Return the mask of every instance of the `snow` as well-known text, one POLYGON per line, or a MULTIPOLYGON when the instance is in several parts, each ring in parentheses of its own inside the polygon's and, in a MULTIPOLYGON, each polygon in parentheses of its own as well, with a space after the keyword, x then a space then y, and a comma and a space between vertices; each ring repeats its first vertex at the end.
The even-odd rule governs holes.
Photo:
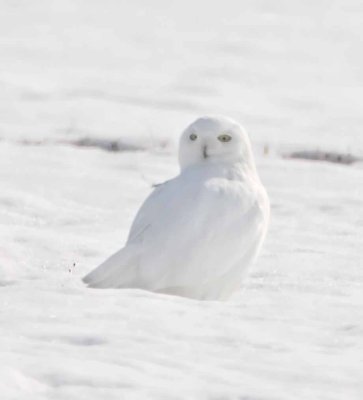
POLYGON ((135 399, 282 400, 289 399, 356 400, 363 398, 363 348, 362 195, 363 168, 361 162, 350 166, 281 158, 284 149, 352 152, 357 158, 363 155, 361 100, 362 88, 362 59, 361 44, 363 8, 359 1, 273 1, 182 2, 66 1, 2 1, 0 18, 0 350, 0 391, 2 399, 135 399), (195 117, 210 112, 227 114, 245 124, 253 142, 258 169, 271 198, 272 222, 262 255, 251 269, 243 290, 227 302, 202 302, 134 290, 87 290, 79 279, 123 244, 135 213, 153 185, 178 173, 175 145, 179 132, 195 117), (98 145, 113 139, 132 147, 133 151, 110 152, 98 147, 78 146, 78 140, 91 139, 98 145))

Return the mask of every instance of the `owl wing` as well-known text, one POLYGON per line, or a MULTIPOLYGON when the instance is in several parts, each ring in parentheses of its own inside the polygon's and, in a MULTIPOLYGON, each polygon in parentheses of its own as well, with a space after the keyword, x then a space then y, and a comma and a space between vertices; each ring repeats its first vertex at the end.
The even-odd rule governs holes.
POLYGON ((234 194, 234 187, 218 183, 214 189, 185 180, 180 176, 157 187, 144 202, 137 214, 132 225, 126 245, 83 279, 90 287, 139 288, 158 290, 176 285, 186 287, 205 283, 229 273, 231 266, 242 260, 249 259, 259 241, 263 222, 259 216, 260 204, 253 193, 241 191, 239 187, 234 194))
POLYGON ((146 199, 138 211, 132 224, 130 230, 127 241, 127 244, 135 243, 144 241, 147 236, 147 230, 153 226, 154 220, 159 218, 161 211, 169 204, 171 200, 175 202, 176 198, 172 199, 173 195, 173 185, 174 179, 172 179, 160 184, 155 185, 153 191, 146 199))
POLYGON ((172 180, 158 185, 145 201, 137 214, 130 230, 129 237, 125 246, 107 259, 99 266, 84 277, 83 280, 89 287, 100 288, 111 288, 136 287, 136 281, 138 280, 140 260, 143 248, 142 244, 149 239, 148 234, 148 229, 153 226, 154 219, 158 218, 170 195, 169 191, 172 180))
POLYGON ((218 179, 210 185, 180 176, 158 187, 142 205, 132 225, 127 245, 137 246, 140 250, 138 264, 140 278, 150 290, 161 290, 162 288, 176 285, 189 286, 221 277, 229 273, 232 266, 238 268, 247 264, 253 259, 263 238, 266 224, 266 219, 263 213, 265 197, 263 193, 259 197, 259 189, 224 179, 218 179))

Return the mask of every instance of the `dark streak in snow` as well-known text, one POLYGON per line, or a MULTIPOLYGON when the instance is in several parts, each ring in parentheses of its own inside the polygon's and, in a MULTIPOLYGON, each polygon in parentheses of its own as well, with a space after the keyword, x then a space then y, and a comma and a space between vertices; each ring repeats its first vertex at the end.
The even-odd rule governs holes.
POLYGON ((316 161, 322 161, 341 164, 350 165, 354 163, 359 161, 363 161, 363 159, 355 156, 349 153, 327 152, 318 150, 312 151, 304 150, 306 151, 299 151, 293 152, 284 156, 284 158, 299 159, 311 160, 316 161))

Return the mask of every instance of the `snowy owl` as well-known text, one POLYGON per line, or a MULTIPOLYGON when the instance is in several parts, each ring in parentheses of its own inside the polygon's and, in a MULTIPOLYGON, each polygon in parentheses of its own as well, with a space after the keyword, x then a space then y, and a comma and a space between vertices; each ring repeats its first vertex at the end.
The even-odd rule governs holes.
POLYGON ((89 287, 100 288, 135 288, 205 300, 219 300, 228 298, 232 293, 240 288, 244 272, 257 255, 267 231, 269 216, 269 199, 257 173, 249 139, 246 133, 238 123, 226 117, 201 117, 185 129, 180 138, 179 149, 180 175, 156 187, 140 208, 133 222, 126 245, 82 279, 89 287))

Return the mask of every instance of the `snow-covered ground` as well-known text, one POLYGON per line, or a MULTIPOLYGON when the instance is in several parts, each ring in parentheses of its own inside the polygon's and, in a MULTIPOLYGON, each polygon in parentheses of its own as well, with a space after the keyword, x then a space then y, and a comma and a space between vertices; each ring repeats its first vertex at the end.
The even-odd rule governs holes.
POLYGON ((363 6, 359 0, 302 2, 298 1, 141 1, 0 0, 0 398, 6 400, 90 399, 301 400, 360 400, 363 396, 363 164, 343 165, 284 159, 279 155, 287 149, 322 149, 363 154, 362 75, 363 6), (133 216, 153 184, 168 179, 178 172, 175 148, 177 135, 193 118, 209 112, 229 114, 243 123, 251 135, 261 177, 270 194, 272 207, 271 227, 262 254, 246 279, 244 289, 227 302, 202 302, 138 291, 91 290, 84 287, 79 278, 124 243, 133 216), (76 145, 81 138, 102 145, 112 139, 136 151, 110 152, 94 147, 76 145))

